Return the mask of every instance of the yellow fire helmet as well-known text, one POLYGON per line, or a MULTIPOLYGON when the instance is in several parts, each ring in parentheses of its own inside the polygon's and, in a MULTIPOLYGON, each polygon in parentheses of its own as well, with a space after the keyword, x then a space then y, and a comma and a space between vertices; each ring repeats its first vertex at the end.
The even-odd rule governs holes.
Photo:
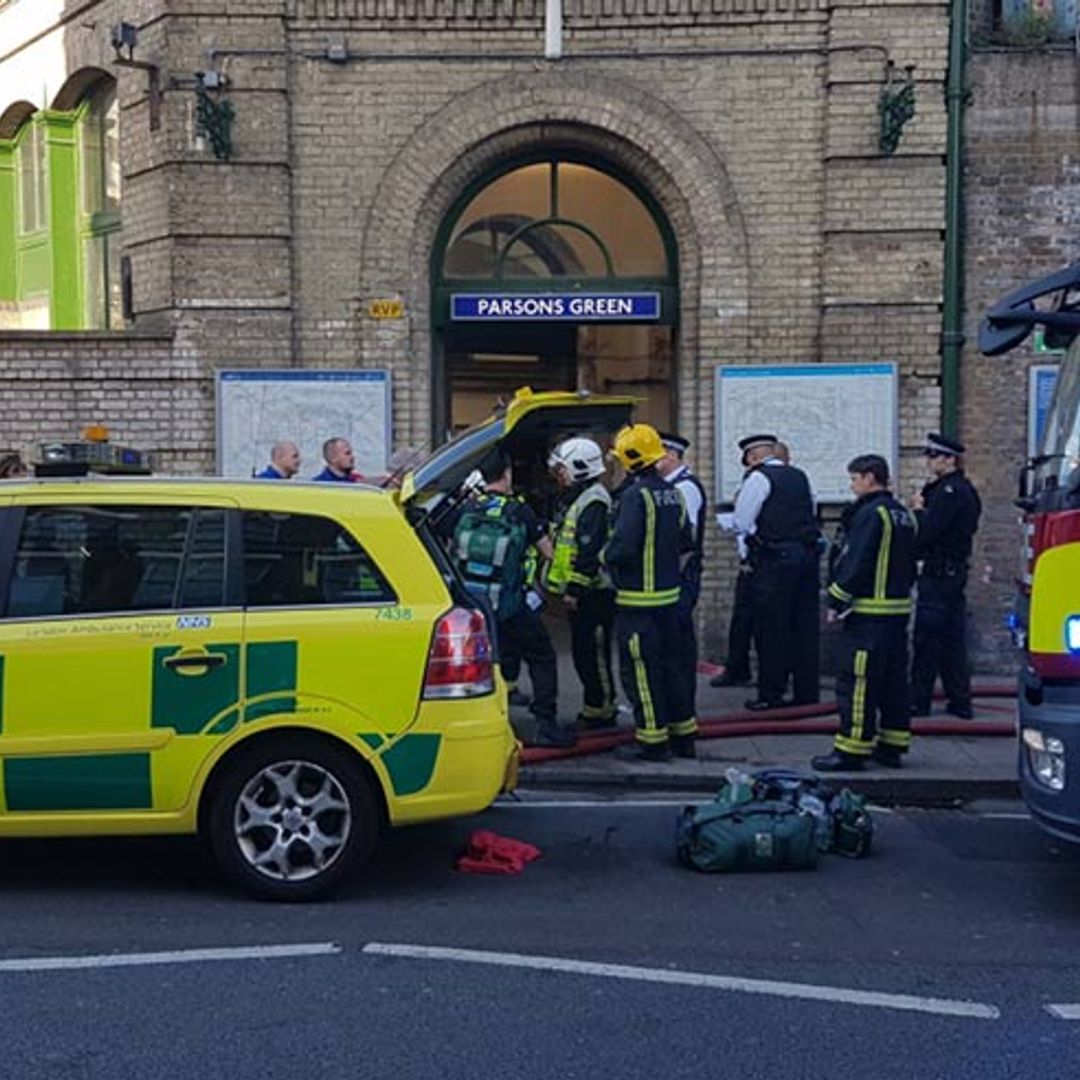
POLYGON ((623 466, 630 472, 636 472, 653 464, 661 459, 665 453, 660 437, 656 429, 650 425, 642 423, 626 425, 617 433, 613 448, 613 452, 623 466))

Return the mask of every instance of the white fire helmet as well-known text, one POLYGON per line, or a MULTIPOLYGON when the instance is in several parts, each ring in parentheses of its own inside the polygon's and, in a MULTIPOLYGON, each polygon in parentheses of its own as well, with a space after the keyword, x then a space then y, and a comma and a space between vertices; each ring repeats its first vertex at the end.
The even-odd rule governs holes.
POLYGON ((573 481, 578 482, 601 476, 605 470, 603 455, 600 447, 594 440, 584 437, 573 437, 563 441, 552 450, 548 460, 549 470, 561 465, 565 467, 573 481))

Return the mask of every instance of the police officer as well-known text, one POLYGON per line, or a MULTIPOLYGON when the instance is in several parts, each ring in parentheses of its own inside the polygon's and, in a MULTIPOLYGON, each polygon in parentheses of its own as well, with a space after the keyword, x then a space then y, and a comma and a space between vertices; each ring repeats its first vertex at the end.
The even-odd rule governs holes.
POLYGON ((836 691, 841 723, 831 753, 812 758, 811 765, 817 771, 860 770, 868 756, 889 767, 898 767, 911 742, 907 676, 907 631, 915 572, 916 525, 912 516, 888 491, 889 473, 887 461, 876 454, 857 456, 848 466, 855 502, 842 547, 836 559, 827 592, 830 622, 842 621, 843 627, 836 691))
POLYGON ((792 673, 795 705, 819 701, 818 548, 820 533, 815 519, 813 498, 806 473, 778 458, 775 435, 761 434, 743 438, 738 445, 750 470, 738 494, 731 519, 736 532, 746 539, 752 571, 749 584, 753 614, 754 637, 759 659, 757 698, 746 701, 746 709, 757 711, 781 707, 788 673, 792 673))
POLYGON ((960 466, 965 447, 956 440, 937 433, 929 433, 924 452, 933 478, 911 502, 919 529, 917 552, 920 562, 914 635, 914 654, 911 679, 912 715, 928 715, 935 680, 939 672, 947 700, 947 712, 965 720, 973 717, 966 643, 966 608, 965 591, 969 561, 981 511, 980 497, 960 466))
MULTIPOLYGON (((718 688, 727 687, 747 686, 753 683, 751 664, 751 648, 753 641, 753 610, 750 586, 751 567, 749 561, 749 552, 744 535, 736 535, 735 539, 738 558, 738 566, 728 632, 727 651, 722 672, 710 679, 710 686, 718 688)), ((717 522, 721 529, 729 531, 734 529, 734 514, 730 511, 717 514, 717 522)), ((743 482, 750 473, 744 453, 741 461, 744 469, 743 482)))
POLYGON ((678 628, 677 609, 680 597, 683 557, 690 555, 692 546, 684 504, 678 491, 661 477, 655 465, 665 456, 657 429, 645 424, 633 424, 622 429, 615 438, 614 453, 634 479, 620 498, 604 556, 616 590, 616 635, 619 649, 621 682, 634 711, 636 744, 618 749, 619 756, 644 760, 668 760, 673 752, 681 757, 695 757, 696 720, 679 718, 672 707, 679 700, 680 660, 677 646, 678 628))
POLYGON ((694 612, 700 595, 707 501, 705 489, 684 461, 690 440, 673 433, 660 433, 665 455, 656 465, 657 472, 680 493, 685 507, 691 540, 690 554, 683 562, 679 602, 677 606, 678 640, 681 673, 677 683, 679 694, 673 706, 673 718, 678 722, 696 722, 697 645, 694 612))
POLYGON ((610 577, 599 558, 607 539, 612 500, 601 479, 605 471, 603 452, 594 440, 578 436, 559 443, 549 456, 548 466, 563 493, 562 508, 553 530, 554 546, 551 562, 546 565, 541 581, 550 594, 561 597, 569 612, 573 664, 584 690, 584 705, 577 721, 588 731, 613 727, 617 719, 611 661, 611 642, 616 604, 610 577))

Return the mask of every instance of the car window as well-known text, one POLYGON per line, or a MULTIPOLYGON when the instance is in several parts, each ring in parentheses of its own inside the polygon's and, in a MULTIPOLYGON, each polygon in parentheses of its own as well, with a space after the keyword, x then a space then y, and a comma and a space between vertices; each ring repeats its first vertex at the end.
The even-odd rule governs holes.
POLYGON ((393 603, 396 595, 373 561, 347 529, 330 519, 315 515, 262 512, 244 512, 243 517, 244 570, 246 600, 248 607, 332 605, 363 603, 393 603))
POLYGON ((224 510, 183 507, 101 506, 28 507, 20 536, 5 614, 10 618, 119 613, 189 607, 221 606, 224 599, 224 510))

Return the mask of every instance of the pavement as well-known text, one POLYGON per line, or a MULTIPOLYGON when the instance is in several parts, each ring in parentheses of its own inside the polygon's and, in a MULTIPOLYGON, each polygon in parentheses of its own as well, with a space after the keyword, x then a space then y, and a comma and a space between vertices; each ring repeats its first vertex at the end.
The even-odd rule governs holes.
MULTIPOLYGON (((834 702, 831 680, 823 680, 820 715, 806 716, 807 709, 782 710, 774 714, 745 712, 744 701, 754 695, 753 687, 712 688, 708 676, 720 669, 703 663, 698 678, 698 717, 706 736, 698 739, 696 759, 664 762, 626 762, 614 757, 612 745, 632 739, 632 718, 624 704, 617 736, 582 738, 572 755, 550 750, 527 749, 520 774, 520 786, 535 789, 613 789, 711 792, 717 789, 729 769, 788 768, 810 773, 809 758, 830 749, 838 717, 827 709, 834 702)), ((859 772, 828 774, 827 778, 868 796, 875 802, 898 805, 952 805, 983 799, 1018 798, 1014 702, 1009 677, 976 676, 975 720, 966 722, 944 714, 944 703, 936 702, 930 720, 915 720, 913 745, 900 770, 870 763, 859 772)), ((580 705, 580 688, 564 649, 560 649, 560 722, 570 723, 580 705)), ((527 746, 533 724, 527 708, 511 708, 513 726, 527 746)), ((528 693, 527 678, 522 677, 521 690, 528 693)))

